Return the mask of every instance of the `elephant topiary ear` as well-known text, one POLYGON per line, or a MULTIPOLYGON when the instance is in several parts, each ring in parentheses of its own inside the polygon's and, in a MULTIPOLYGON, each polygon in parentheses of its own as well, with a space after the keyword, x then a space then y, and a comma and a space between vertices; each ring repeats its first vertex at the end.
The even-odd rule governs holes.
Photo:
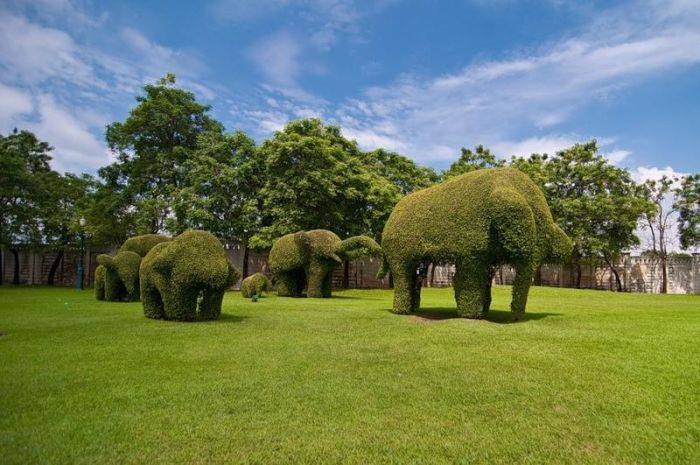
POLYGON ((382 250, 378 243, 367 236, 362 235, 351 237, 341 242, 335 252, 341 257, 348 260, 353 260, 364 256, 381 254, 382 250))

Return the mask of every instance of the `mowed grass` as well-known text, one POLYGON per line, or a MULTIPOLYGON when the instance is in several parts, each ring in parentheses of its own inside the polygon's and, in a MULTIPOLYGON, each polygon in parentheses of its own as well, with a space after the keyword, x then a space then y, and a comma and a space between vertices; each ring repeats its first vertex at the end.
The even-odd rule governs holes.
POLYGON ((222 318, 216 322, 180 323, 144 319, 140 304, 96 302, 91 292, 68 289, 0 288, 0 462, 4 464, 193 464, 228 463, 285 464, 289 463, 400 464, 419 463, 700 464, 700 298, 696 296, 666 296, 533 288, 525 321, 508 323, 509 287, 496 287, 490 321, 454 319, 451 289, 425 289, 423 295, 426 318, 390 314, 392 292, 382 290, 337 292, 333 299, 262 298, 256 304, 232 291, 225 298, 222 318))

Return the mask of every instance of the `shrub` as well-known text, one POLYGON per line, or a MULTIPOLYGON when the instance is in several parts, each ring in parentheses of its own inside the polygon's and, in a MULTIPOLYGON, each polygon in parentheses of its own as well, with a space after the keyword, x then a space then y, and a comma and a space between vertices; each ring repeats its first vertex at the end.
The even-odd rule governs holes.
POLYGON ((496 168, 474 171, 404 197, 393 210, 384 228, 382 242, 386 262, 393 275, 395 288, 393 311, 397 313, 411 313, 420 307, 420 285, 430 262, 451 262, 457 266, 454 279, 455 295, 459 314, 464 317, 481 318, 488 310, 491 299, 491 283, 496 266, 508 263, 516 269, 511 309, 517 319, 524 311, 533 270, 546 259, 563 260, 571 251, 571 241, 555 223, 542 192, 525 174, 511 168, 496 168))
POLYGON ((113 257, 102 253, 97 259, 102 269, 98 278, 96 268, 95 282, 96 296, 98 300, 117 301, 123 300, 132 301, 139 301, 139 268, 141 260, 156 244, 171 240, 165 236, 154 234, 147 234, 128 238, 119 249, 117 254, 113 257))
POLYGON ((381 249, 375 241, 365 236, 355 236, 343 241, 333 232, 326 230, 313 230, 306 232, 300 232, 286 235, 275 241, 268 257, 268 263, 277 283, 277 292, 279 296, 300 297, 306 284, 308 297, 330 297, 332 292, 332 270, 339 263, 346 259, 354 259, 364 255, 380 253, 381 249))
POLYGON ((255 296, 253 295, 261 296, 263 292, 268 292, 272 290, 272 284, 265 274, 258 272, 244 279, 241 284, 241 293, 242 297, 249 298, 255 296))
POLYGON ((105 300, 105 269, 102 265, 98 265, 95 270, 94 279, 94 285, 95 295, 97 300, 101 301, 105 300))
POLYGON ((187 231, 169 242, 163 242, 156 245, 143 260, 140 267, 141 286, 144 314, 150 318, 185 321, 218 319, 225 290, 236 282, 240 274, 230 263, 222 245, 216 237, 206 231, 187 231))

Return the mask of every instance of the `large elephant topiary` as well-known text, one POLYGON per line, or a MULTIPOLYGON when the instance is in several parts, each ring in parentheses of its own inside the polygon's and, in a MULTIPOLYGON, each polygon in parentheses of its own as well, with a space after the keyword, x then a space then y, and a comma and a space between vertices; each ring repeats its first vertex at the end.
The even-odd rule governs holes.
POLYGON ((326 230, 314 230, 306 232, 300 232, 286 235, 278 239, 273 245, 268 258, 270 269, 275 278, 278 296, 300 297, 306 284, 308 297, 330 297, 332 292, 332 270, 339 263, 346 259, 351 260, 362 256, 381 253, 381 248, 374 240, 366 236, 355 236, 343 241, 333 232, 326 230))
POLYGON ((142 261, 140 269, 141 286, 144 314, 149 318, 186 321, 217 319, 221 312, 221 306, 225 290, 234 284, 240 275, 230 262, 220 241, 209 232, 193 230, 179 235, 171 241, 157 244, 142 261))
POLYGON ((133 301, 138 301, 140 292, 139 285, 139 268, 142 259, 156 244, 171 240, 167 237, 155 234, 146 234, 127 239, 114 257, 103 253, 97 257, 98 266, 95 271, 95 288, 97 300, 118 301, 122 300, 133 301))
POLYGON ((533 272, 540 263, 563 261, 571 253, 572 242, 554 222, 542 191, 522 172, 507 167, 474 171, 404 197, 393 210, 384 228, 382 242, 385 259, 384 273, 389 267, 394 277, 394 295, 393 312, 402 314, 410 313, 419 309, 421 283, 429 262, 450 262, 456 265, 454 280, 455 296, 459 315, 468 318, 483 318, 491 303, 491 285, 496 266, 510 263, 516 271, 511 306, 515 319, 519 319, 525 309, 533 272))

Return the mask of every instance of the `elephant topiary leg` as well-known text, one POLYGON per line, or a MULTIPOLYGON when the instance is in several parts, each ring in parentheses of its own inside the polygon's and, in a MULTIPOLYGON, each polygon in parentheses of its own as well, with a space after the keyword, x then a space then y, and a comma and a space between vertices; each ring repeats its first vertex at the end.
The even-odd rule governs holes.
POLYGON ((121 301, 126 295, 126 289, 119 276, 116 270, 108 269, 105 270, 104 289, 104 297, 106 301, 121 301))
POLYGON ((307 297, 315 298, 330 297, 330 292, 326 295, 324 295, 324 286, 326 278, 330 275, 329 271, 326 268, 319 265, 312 265, 309 269, 308 274, 307 297))
POLYGON ((417 283, 416 270, 416 265, 410 266, 396 267, 392 268, 392 272, 394 279, 394 289, 393 312, 397 314, 410 314, 419 309, 420 303, 420 282, 417 283))
POLYGON ((290 272, 280 273, 276 276, 277 288, 277 295, 284 297, 298 297, 301 295, 302 285, 299 274, 302 272, 298 271, 299 272, 290 272))
POLYGON ((169 290, 167 294, 163 295, 164 308, 165 318, 169 320, 186 321, 193 321, 197 319, 197 301, 199 294, 198 289, 179 289, 175 288, 169 290))
POLYGON ((160 293, 153 283, 144 279, 141 283, 141 295, 143 303, 144 315, 149 318, 158 319, 165 319, 164 306, 160 293))
POLYGON ((492 286, 493 280, 496 270, 493 266, 489 270, 484 287, 482 299, 483 299, 482 311, 485 315, 489 311, 492 300, 492 286))
POLYGON ((221 312, 222 303, 225 291, 223 290, 205 290, 199 307, 199 318, 206 320, 215 320, 220 316, 221 312))
POLYGON ((332 296, 332 270, 329 270, 326 274, 323 280, 322 285, 322 297, 327 298, 333 297, 332 296))
POLYGON ((511 309, 515 320, 519 320, 525 311, 529 290, 534 272, 534 267, 529 264, 516 266, 516 272, 513 284, 512 294, 511 309))
POLYGON ((455 297, 457 305, 457 311, 460 317, 476 319, 480 319, 485 317, 485 311, 490 303, 490 286, 488 286, 489 299, 485 299, 487 287, 486 285, 489 274, 488 267, 481 263, 474 261, 467 262, 461 261, 456 264, 456 272, 454 278, 454 283, 455 297))

